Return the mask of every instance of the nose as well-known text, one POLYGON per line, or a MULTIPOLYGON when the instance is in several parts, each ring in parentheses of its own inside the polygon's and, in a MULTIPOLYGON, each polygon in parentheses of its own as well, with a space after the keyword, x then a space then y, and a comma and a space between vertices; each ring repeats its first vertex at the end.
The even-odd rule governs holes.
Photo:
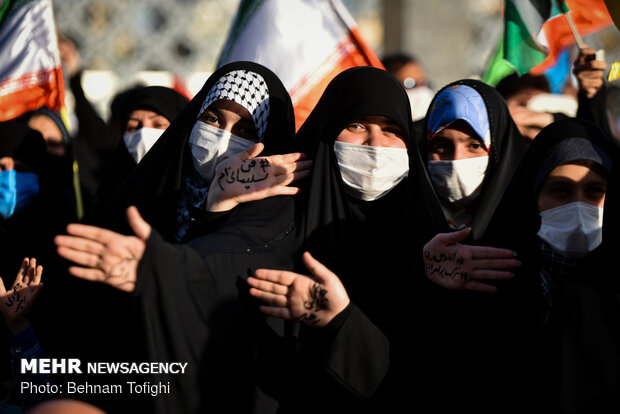
POLYGON ((453 152, 453 160, 458 160, 467 158, 467 156, 465 148, 463 145, 455 144, 453 152))
POLYGON ((382 133, 381 128, 377 125, 372 124, 367 126, 367 136, 365 144, 371 146, 380 147, 384 146, 384 137, 382 133))

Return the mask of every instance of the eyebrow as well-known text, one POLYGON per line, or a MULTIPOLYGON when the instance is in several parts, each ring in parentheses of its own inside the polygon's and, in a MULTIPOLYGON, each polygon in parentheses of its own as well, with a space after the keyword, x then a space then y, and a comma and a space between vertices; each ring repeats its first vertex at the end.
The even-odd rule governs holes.
MULTIPOLYGON (((146 118, 147 119, 152 119, 157 117, 161 117, 165 119, 167 119, 166 117, 160 114, 155 113, 155 114, 146 118)), ((128 120, 133 120, 140 121, 144 118, 138 118, 132 117, 130 116, 128 120)))

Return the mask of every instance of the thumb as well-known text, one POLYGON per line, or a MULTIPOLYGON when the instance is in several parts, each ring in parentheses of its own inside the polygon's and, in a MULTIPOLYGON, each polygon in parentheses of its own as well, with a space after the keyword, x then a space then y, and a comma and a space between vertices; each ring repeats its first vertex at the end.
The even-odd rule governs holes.
POLYGON ((449 233, 445 233, 441 234, 439 238, 441 242, 445 245, 453 245, 461 242, 467 238, 471 231, 471 227, 467 227, 467 228, 457 231, 449 233))
POLYGON ((260 143, 255 143, 257 144, 252 145, 240 153, 239 154, 241 160, 247 160, 258 156, 264 149, 264 144, 260 143))
POLYGON ((3 281, 1 277, 0 280, 0 295, 4 295, 6 293, 6 289, 3 281))
POLYGON ((306 267, 310 272, 316 279, 319 283, 324 283, 330 280, 330 278, 338 277, 325 266, 313 257, 308 251, 303 253, 302 259, 306 267))
POLYGON ((128 222, 132 230, 137 237, 144 241, 146 241, 150 236, 151 231, 151 227, 142 217, 135 206, 129 206, 126 212, 128 222))

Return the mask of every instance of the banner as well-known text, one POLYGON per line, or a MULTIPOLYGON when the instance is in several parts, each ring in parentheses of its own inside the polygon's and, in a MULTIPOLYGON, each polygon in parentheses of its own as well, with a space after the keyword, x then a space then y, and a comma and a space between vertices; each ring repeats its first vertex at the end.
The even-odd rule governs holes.
POLYGON ((41 0, 19 1, 5 0, 0 9, 4 11, 0 25, 0 122, 14 119, 25 113, 45 106, 59 113, 64 104, 64 85, 51 0, 41 0))
POLYGON ((328 83, 340 72, 353 66, 373 66, 383 68, 380 59, 361 37, 353 18, 339 0, 242 0, 218 62, 218 67, 230 62, 242 60, 257 62, 271 69, 281 80, 289 92, 295 109, 296 125, 298 129, 314 107, 328 83))

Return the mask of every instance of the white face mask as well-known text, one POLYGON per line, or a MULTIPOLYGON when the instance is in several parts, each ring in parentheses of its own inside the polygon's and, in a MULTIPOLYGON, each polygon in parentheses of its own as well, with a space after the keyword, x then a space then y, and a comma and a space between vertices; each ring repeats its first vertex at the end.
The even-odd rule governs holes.
POLYGON ((408 175, 409 165, 407 149, 386 147, 378 147, 348 143, 336 141, 333 146, 340 170, 342 178, 351 196, 366 201, 377 200, 386 194, 398 184, 402 179, 408 175))
POLYGON ((440 197, 445 200, 452 203, 465 202, 469 202, 478 196, 483 182, 488 164, 489 157, 488 155, 479 157, 457 160, 445 160, 429 161, 428 166, 429 175, 435 189, 440 197))
POLYGON ((144 127, 131 133, 125 134, 123 137, 124 142, 131 156, 132 156, 136 163, 139 163, 144 156, 150 149, 165 131, 164 129, 148 128, 144 127))
POLYGON ((197 121, 192 130, 189 139, 194 166, 203 178, 210 184, 215 176, 215 171, 217 166, 220 162, 234 154, 242 151, 254 144, 254 142, 241 138, 227 131, 207 124, 201 121, 197 121))
POLYGON ((541 212, 541 227, 537 235, 555 250, 567 257, 580 258, 599 246, 602 240, 603 208, 582 202, 573 202, 541 212))

